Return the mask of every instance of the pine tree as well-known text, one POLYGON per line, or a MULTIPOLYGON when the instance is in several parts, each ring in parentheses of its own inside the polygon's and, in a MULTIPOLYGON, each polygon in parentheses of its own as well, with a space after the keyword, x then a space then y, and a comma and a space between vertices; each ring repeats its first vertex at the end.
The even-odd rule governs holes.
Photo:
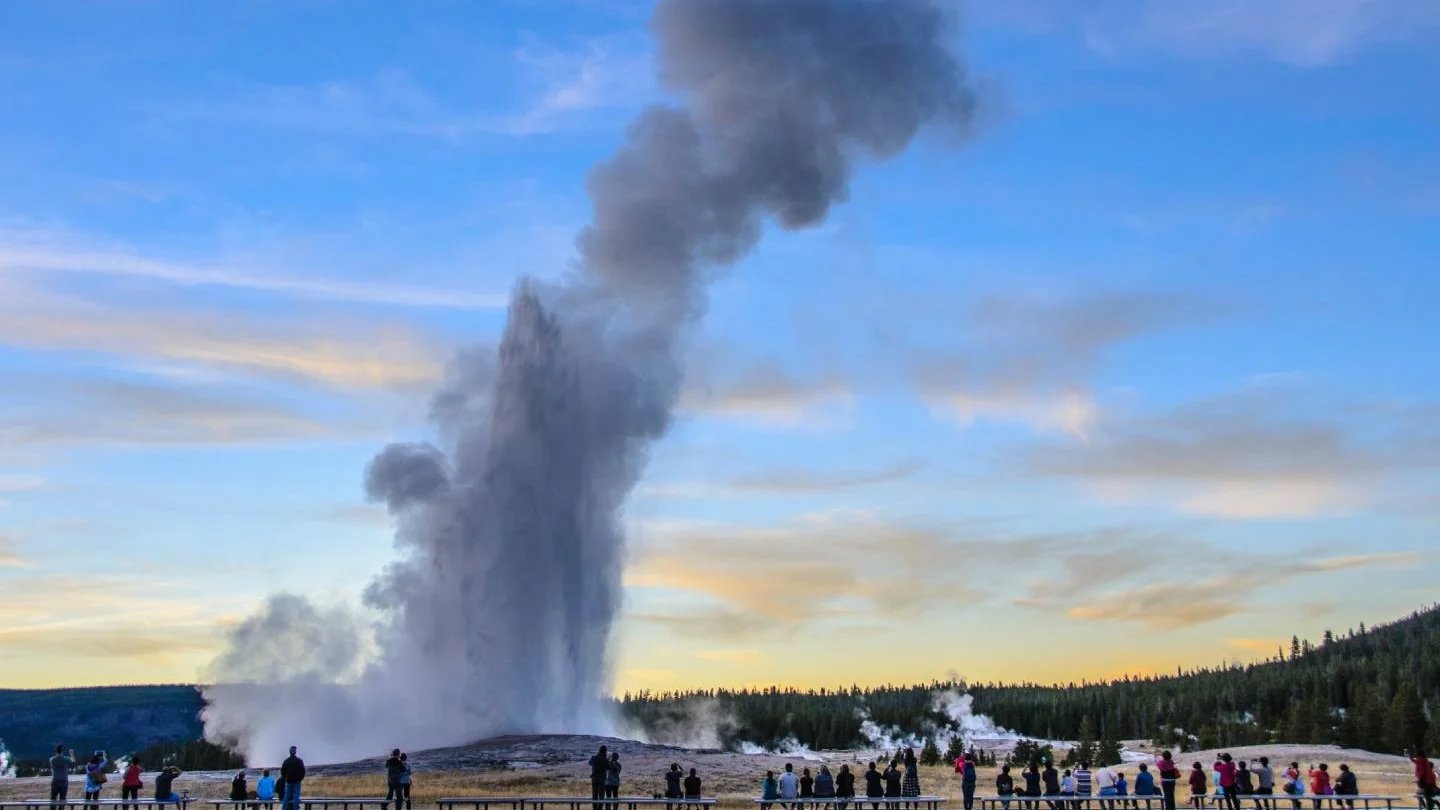
POLYGON ((921 764, 929 766, 940 764, 940 752, 933 738, 927 736, 919 758, 921 764))
POLYGON ((1390 707, 1389 716, 1389 750, 1416 750, 1424 746, 1429 723, 1425 717, 1421 703, 1412 685, 1407 682, 1400 687, 1390 707))
POLYGON ((950 763, 954 763, 959 758, 963 752, 963 740, 958 734, 950 738, 949 744, 945 753, 945 760, 950 763))

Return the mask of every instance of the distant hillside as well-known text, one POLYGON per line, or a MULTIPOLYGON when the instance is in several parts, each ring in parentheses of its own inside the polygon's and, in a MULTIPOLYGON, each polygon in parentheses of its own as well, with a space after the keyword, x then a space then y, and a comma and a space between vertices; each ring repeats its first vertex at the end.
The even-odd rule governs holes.
POLYGON ((18 761, 46 759, 58 743, 73 747, 78 753, 103 748, 112 753, 138 751, 156 743, 199 739, 203 733, 198 715, 204 704, 196 687, 188 685, 158 685, 152 686, 100 687, 41 690, 0 689, 0 737, 18 761))
MULTIPOLYGON (((1440 751, 1440 608, 1433 607, 1390 624, 1326 637, 1317 645, 1294 639, 1290 649, 1271 661, 1241 667, 1194 670, 1164 677, 1129 678, 1111 682, 1060 686, 948 683, 832 690, 759 689, 627 694, 618 704, 631 722, 652 730, 656 742, 694 742, 693 733, 667 739, 666 729, 694 731, 698 720, 707 726, 712 743, 734 746, 744 741, 773 745, 790 738, 812 748, 845 748, 866 744, 862 718, 903 735, 926 735, 950 721, 932 702, 936 691, 954 689, 974 696, 973 709, 1007 728, 1050 739, 1151 739, 1183 750, 1270 742, 1331 743, 1393 753, 1424 743, 1429 750, 1440 751)), ((58 742, 84 752, 101 746, 112 752, 137 751, 158 743, 176 744, 200 739, 202 698, 192 685, 0 691, 0 737, 20 762, 42 760, 58 742)))
POLYGON ((878 688, 800 691, 791 689, 723 690, 625 695, 621 710, 635 723, 650 729, 687 728, 696 716, 722 717, 720 741, 732 745, 742 740, 774 745, 791 737, 812 748, 842 748, 863 744, 862 716, 901 735, 924 735, 950 722, 932 703, 936 690, 960 690, 974 696, 973 711, 988 715, 1001 726, 1048 739, 1150 739, 1182 750, 1267 742, 1336 743, 1382 752, 1397 752, 1426 743, 1430 751, 1440 749, 1440 608, 1433 607, 1390 624, 1337 636, 1327 631, 1319 646, 1293 638, 1291 649, 1264 663, 1230 668, 1194 670, 1164 677, 1128 678, 1111 682, 1057 686, 948 683, 878 688))

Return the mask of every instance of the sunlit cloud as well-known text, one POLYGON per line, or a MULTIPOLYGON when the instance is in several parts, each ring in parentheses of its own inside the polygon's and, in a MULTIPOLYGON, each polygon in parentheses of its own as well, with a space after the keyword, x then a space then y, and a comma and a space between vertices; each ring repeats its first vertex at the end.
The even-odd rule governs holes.
POLYGON ((702 371, 682 395, 681 411, 696 415, 780 428, 825 429, 850 420, 854 397, 850 383, 837 377, 806 378, 790 374, 773 364, 758 364, 737 374, 725 375, 713 372, 707 379, 702 371))

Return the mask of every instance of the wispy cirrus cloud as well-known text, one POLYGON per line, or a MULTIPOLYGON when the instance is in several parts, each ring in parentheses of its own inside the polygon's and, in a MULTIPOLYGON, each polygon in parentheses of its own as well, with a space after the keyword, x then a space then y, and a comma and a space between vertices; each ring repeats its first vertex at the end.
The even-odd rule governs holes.
POLYGON ((223 287, 270 293, 294 298, 392 306, 446 309, 488 309, 505 307, 509 296, 501 293, 419 287, 335 278, 284 276, 244 267, 206 262, 187 262, 144 255, 123 246, 89 244, 82 238, 28 232, 0 231, 0 272, 17 272, 122 277, 190 287, 223 287))
POLYGON ((823 429, 848 420, 854 397, 851 383, 837 375, 803 376, 792 373, 771 362, 762 362, 732 372, 700 368, 682 395, 681 409, 690 414, 780 428, 802 428, 823 429))

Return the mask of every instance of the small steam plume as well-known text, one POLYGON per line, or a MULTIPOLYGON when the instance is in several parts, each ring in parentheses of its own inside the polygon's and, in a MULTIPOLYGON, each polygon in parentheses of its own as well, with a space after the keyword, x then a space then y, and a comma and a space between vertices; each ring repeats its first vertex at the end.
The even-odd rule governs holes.
POLYGON ((680 103, 647 108, 632 122, 624 145, 588 177, 594 220, 577 237, 577 273, 558 288, 520 281, 497 356, 471 350, 458 357, 432 411, 440 443, 388 446, 366 470, 366 491, 394 514, 400 556, 368 588, 365 601, 382 619, 357 633, 354 618, 308 606, 297 597, 278 596, 234 633, 231 648, 216 661, 204 716, 207 737, 238 745, 250 757, 274 760, 293 742, 321 761, 368 755, 388 749, 461 743, 490 733, 611 730, 607 644, 619 603, 624 547, 621 512, 653 442, 668 429, 682 379, 678 357, 687 328, 704 309, 710 269, 735 263, 756 245, 768 216, 789 230, 818 224, 846 196, 856 160, 892 157, 929 124, 965 129, 973 102, 938 6, 923 0, 661 0, 652 22, 662 81, 680 103), (370 652, 363 670, 353 675, 358 650, 370 652))

